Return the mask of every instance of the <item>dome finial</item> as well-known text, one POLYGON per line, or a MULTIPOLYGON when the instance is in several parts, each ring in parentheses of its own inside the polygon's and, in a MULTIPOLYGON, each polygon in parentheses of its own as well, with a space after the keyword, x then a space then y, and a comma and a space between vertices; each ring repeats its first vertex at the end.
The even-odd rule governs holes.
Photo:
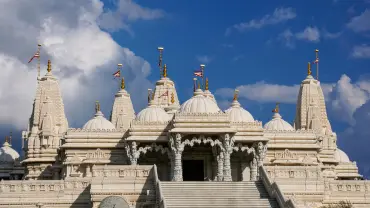
POLYGON ((124 77, 122 77, 121 84, 121 88, 122 90, 125 89, 125 84, 124 77))
POLYGON ((160 78, 163 76, 161 74, 162 66, 163 52, 164 48, 163 47, 159 47, 157 48, 159 52, 159 58, 158 65, 160 72, 160 78))
POLYGON ((208 78, 206 78, 205 89, 205 90, 209 90, 209 83, 208 78))
POLYGON ((197 89, 201 89, 201 86, 199 80, 198 83, 197 89))
POLYGON ((50 72, 51 72, 52 68, 51 67, 51 62, 52 61, 48 60, 47 71, 50 72))
POLYGON ((281 103, 277 102, 275 107, 272 112, 277 113, 279 113, 279 104, 281 103))
POLYGON ((307 74, 310 75, 312 75, 311 67, 311 63, 309 61, 308 63, 307 70, 307 74))
POLYGON ((163 71, 163 77, 166 78, 167 76, 167 66, 168 65, 164 64, 163 71))
POLYGON ((171 98, 171 102, 172 104, 175 103, 174 93, 172 91, 171 98))
POLYGON ((10 141, 8 141, 11 146, 12 140, 12 131, 10 131, 9 140, 10 141))
POLYGON ((234 94, 233 101, 237 101, 239 92, 239 90, 235 89, 234 94))
POLYGON ((97 114, 100 110, 100 105, 99 101, 96 101, 95 106, 95 110, 97 114))
POLYGON ((3 143, 9 143, 9 139, 8 136, 5 136, 5 142, 3 143))

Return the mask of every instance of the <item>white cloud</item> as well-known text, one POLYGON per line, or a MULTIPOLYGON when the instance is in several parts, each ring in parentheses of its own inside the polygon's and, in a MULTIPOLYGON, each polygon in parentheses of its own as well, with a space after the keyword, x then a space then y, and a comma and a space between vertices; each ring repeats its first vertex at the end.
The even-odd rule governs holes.
POLYGON ((152 9, 143 7, 131 0, 118 0, 117 7, 115 10, 109 10, 103 13, 100 17, 98 22, 100 27, 108 30, 113 31, 120 29, 124 29, 132 33, 132 31, 129 24, 135 21, 140 20, 151 20, 161 18, 165 15, 165 11, 158 9, 152 9))
POLYGON ((342 32, 338 32, 334 33, 328 32, 328 31, 324 29, 322 32, 323 33, 323 37, 329 39, 334 39, 340 37, 342 34, 342 32))
MULTIPOLYGON (((43 44, 41 53, 42 67, 42 76, 45 72, 45 63, 48 58, 52 60, 53 73, 59 78, 67 116, 72 127, 78 127, 92 116, 94 101, 100 100, 104 111, 108 116, 119 83, 114 82, 111 76, 118 62, 124 64, 123 73, 126 79, 128 90, 131 94, 135 107, 143 107, 146 103, 146 90, 151 84, 146 78, 150 72, 150 64, 142 58, 135 55, 132 51, 117 44, 110 35, 99 28, 98 21, 103 13, 103 3, 98 0, 91 0, 71 1, 67 4, 63 1, 53 1, 43 0, 35 2, 4 1, 0 10, 0 28, 8 28, 0 33, 0 67, 2 71, 0 77, 0 124, 12 124, 18 129, 24 129, 27 125, 30 114, 35 93, 36 79, 35 63, 25 64, 35 51, 37 42, 43 44)), ((135 9, 128 15, 130 20, 138 19, 142 12, 136 5, 135 9), (137 16, 133 15, 136 10, 138 12, 137 16)), ((150 15, 141 19, 149 19, 150 15)))
POLYGON ((366 45, 362 45, 358 46, 354 46, 352 50, 351 56, 355 58, 370 58, 370 46, 366 45))
POLYGON ((347 27, 355 32, 360 32, 369 31, 370 29, 370 20, 369 22, 370 16, 370 10, 366 9, 361 15, 353 17, 350 21, 351 22, 347 23, 347 27))
POLYGON ((320 33, 317 27, 313 27, 307 26, 303 31, 298 33, 295 35, 297 39, 305 40, 311 42, 319 42, 320 40, 320 33))
POLYGON ((260 19, 254 19, 247 22, 245 22, 233 25, 232 27, 227 29, 226 34, 227 35, 231 32, 232 28, 237 30, 241 32, 250 29, 259 29, 267 25, 271 25, 281 23, 295 18, 296 17, 296 13, 294 9, 292 8, 276 8, 272 14, 267 14, 260 19))
POLYGON ((295 38, 293 33, 292 33, 290 29, 286 29, 286 30, 278 35, 278 40, 282 42, 285 46, 292 49, 295 48, 295 42, 294 38, 295 38))
POLYGON ((212 60, 212 58, 206 55, 200 55, 196 56, 196 58, 199 62, 203 64, 207 64, 211 62, 212 60))

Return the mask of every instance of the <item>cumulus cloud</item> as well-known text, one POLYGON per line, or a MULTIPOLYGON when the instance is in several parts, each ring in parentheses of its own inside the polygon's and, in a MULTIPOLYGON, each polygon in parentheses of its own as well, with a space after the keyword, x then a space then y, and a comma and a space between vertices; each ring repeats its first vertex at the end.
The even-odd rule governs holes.
POLYGON ((370 46, 366 45, 361 45, 357 46, 354 46, 351 53, 351 56, 355 58, 370 58, 370 46))
POLYGON ((284 22, 293 19, 297 16, 294 8, 276 8, 272 14, 268 14, 264 15, 261 19, 253 19, 247 22, 243 22, 238 24, 236 24, 231 27, 227 29, 226 34, 227 36, 231 31, 233 29, 242 32, 249 29, 259 29, 263 27, 268 25, 272 25, 284 22))
POLYGON ((366 9, 365 11, 358 16, 352 17, 348 24, 346 25, 347 27, 355 32, 360 32, 369 31, 370 29, 370 20, 369 22, 370 16, 370 10, 366 9))
POLYGON ((278 40, 282 42, 285 46, 292 49, 295 48, 295 39, 294 41, 295 36, 294 35, 290 29, 286 29, 286 30, 278 35, 278 40))
MULTIPOLYGON (((71 1, 67 4, 64 2, 43 0, 35 2, 4 1, 0 10, 0 28, 8 28, 0 33, 0 66, 2 70, 0 77, 0 124, 6 124, 10 123, 18 129, 24 129, 27 125, 31 111, 36 85, 36 74, 35 63, 27 64, 29 57, 33 55, 36 50, 36 44, 41 43, 42 76, 45 72, 45 64, 48 58, 52 60, 53 73, 59 78, 67 116, 72 127, 79 127, 93 115, 94 100, 100 100, 105 114, 109 114, 119 83, 114 81, 111 76, 118 62, 123 64, 123 71, 131 97, 137 110, 146 105, 146 90, 151 84, 147 78, 151 69, 150 64, 130 50, 117 44, 108 33, 99 28, 100 20, 104 14, 103 3, 98 0, 91 0, 71 1)), ((129 20, 144 19, 150 19, 151 15, 144 16, 146 10, 140 10, 136 3, 127 16, 129 20), (135 17, 135 11, 138 13, 135 17)))

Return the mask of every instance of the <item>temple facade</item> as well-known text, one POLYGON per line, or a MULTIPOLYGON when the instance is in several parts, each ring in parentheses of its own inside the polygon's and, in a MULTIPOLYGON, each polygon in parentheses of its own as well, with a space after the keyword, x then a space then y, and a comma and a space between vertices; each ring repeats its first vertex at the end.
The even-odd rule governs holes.
POLYGON ((337 137, 331 126, 327 115, 323 91, 318 80, 311 75, 311 69, 301 84, 298 95, 295 122, 291 124, 282 119, 278 104, 273 111, 272 119, 264 125, 258 121, 239 103, 237 89, 229 108, 225 110, 220 109, 214 96, 209 88, 208 79, 202 86, 194 87, 194 95, 183 103, 179 102, 175 84, 167 75, 167 66, 163 65, 163 73, 160 80, 155 83, 155 88, 148 93, 148 106, 136 114, 129 94, 126 90, 123 77, 120 89, 115 95, 111 114, 107 120, 97 102, 91 118, 82 128, 70 128, 64 110, 64 105, 57 78, 52 73, 52 67, 49 60, 46 74, 37 80, 37 88, 28 127, 22 134, 24 158, 20 158, 7 138, 0 152, 0 207, 162 207, 318 207, 347 200, 356 207, 370 207, 369 195, 370 183, 362 178, 355 163, 341 150, 337 147, 337 137))

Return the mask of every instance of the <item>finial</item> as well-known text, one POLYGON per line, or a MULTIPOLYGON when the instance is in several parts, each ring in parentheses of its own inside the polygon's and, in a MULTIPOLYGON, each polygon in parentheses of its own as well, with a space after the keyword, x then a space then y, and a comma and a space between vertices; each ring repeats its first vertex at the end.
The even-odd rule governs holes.
POLYGON ((51 62, 52 61, 48 60, 47 71, 50 72, 51 72, 51 62))
POLYGON ((308 64, 307 68, 308 66, 307 70, 307 74, 310 75, 312 74, 311 68, 311 64, 312 63, 308 62, 308 64))
POLYGON ((125 89, 125 82, 123 77, 122 76, 121 84, 121 88, 122 90, 125 89))
POLYGON ((152 89, 148 89, 148 103, 150 103, 152 95, 152 89))
POLYGON ((200 64, 201 69, 204 70, 205 66, 205 64, 200 64))
POLYGON ((320 51, 317 49, 314 51, 317 53, 320 51))
POLYGON ((9 143, 8 136, 5 136, 5 143, 9 143))
POLYGON ((206 78, 205 89, 205 90, 209 90, 209 85, 208 78, 206 78))
POLYGON ((234 94, 233 101, 236 101, 238 98, 239 90, 235 89, 234 94))
POLYGON ((163 77, 165 77, 166 79, 167 75, 167 66, 168 65, 164 64, 163 71, 163 77))
POLYGON ((197 89, 201 89, 200 82, 198 80, 198 85, 197 89))
POLYGON ((171 102, 172 104, 176 102, 175 101, 174 92, 172 92, 171 97, 171 102))
POLYGON ((277 102, 275 107, 273 111, 271 112, 278 113, 279 113, 279 104, 281 104, 277 102))
POLYGON ((99 101, 96 101, 95 105, 95 109, 96 113, 100 111, 100 105, 99 101))
POLYGON ((12 131, 10 131, 9 139, 9 143, 11 146, 12 140, 12 131))

